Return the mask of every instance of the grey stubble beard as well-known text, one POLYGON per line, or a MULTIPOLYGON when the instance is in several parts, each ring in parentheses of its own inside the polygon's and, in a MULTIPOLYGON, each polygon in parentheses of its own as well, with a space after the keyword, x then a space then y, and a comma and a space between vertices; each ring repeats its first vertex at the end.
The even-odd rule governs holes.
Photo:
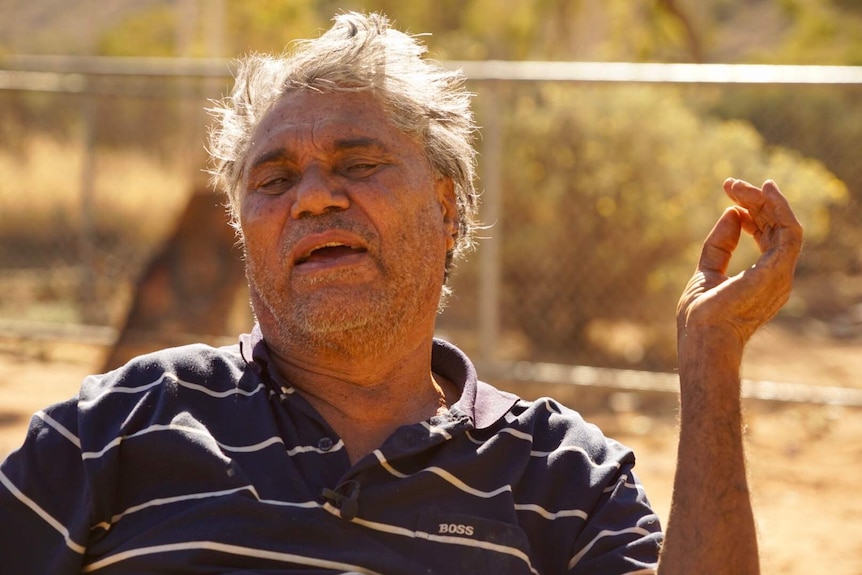
MULTIPOLYGON (((293 296, 275 288, 267 276, 254 278, 253 270, 248 270, 249 284, 258 297, 252 299, 252 307, 259 320, 262 312, 271 318, 277 333, 272 335, 278 340, 270 343, 281 350, 298 349, 323 349, 339 353, 367 357, 382 356, 405 337, 410 327, 405 319, 413 317, 416 308, 421 305, 429 286, 406 274, 392 282, 386 282, 383 289, 369 287, 352 301, 349 296, 349 289, 322 285, 315 292, 307 288, 305 296, 293 296)), ((323 282, 310 281, 305 287, 313 288, 314 284, 323 282)))

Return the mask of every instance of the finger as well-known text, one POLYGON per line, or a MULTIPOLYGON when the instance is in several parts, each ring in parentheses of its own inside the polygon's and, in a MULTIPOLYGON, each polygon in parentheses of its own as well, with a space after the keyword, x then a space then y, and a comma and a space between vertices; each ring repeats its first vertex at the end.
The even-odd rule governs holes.
POLYGON ((766 180, 761 190, 764 201, 772 206, 776 216, 780 219, 785 219, 789 221, 795 220, 789 202, 780 190, 777 184, 772 180, 766 180))
MULTIPOLYGON (((763 203, 759 211, 759 218, 755 220, 756 230, 753 234, 763 253, 756 264, 746 272, 764 292, 770 294, 774 308, 773 313, 784 303, 789 295, 797 261, 802 245, 802 228, 795 216, 787 200, 773 180, 766 180, 761 191, 763 203)), ((742 185, 743 194, 749 192, 742 185)))
POLYGON ((728 178, 724 183, 724 191, 735 203, 747 210, 758 229, 763 230, 768 226, 769 222, 772 218, 767 212, 769 208, 766 197, 761 189, 745 181, 732 178, 728 178))
POLYGON ((773 239, 776 244, 787 245, 797 248, 801 248, 802 236, 802 228, 787 199, 781 192, 773 180, 767 180, 764 184, 762 190, 765 202, 771 206, 771 214, 774 219, 773 226, 776 232, 773 239))
POLYGON ((748 210, 759 227, 763 228, 768 226, 783 225, 799 225, 788 201, 773 180, 766 180, 761 189, 743 180, 728 178, 724 183, 724 189, 728 196, 741 206, 748 210))
POLYGON ((728 196, 738 204, 747 208, 761 205, 763 200, 763 194, 761 189, 744 180, 734 178, 730 177, 723 182, 723 189, 728 196))
POLYGON ((750 235, 755 236, 759 233, 757 226, 747 209, 738 206, 734 208, 740 216, 742 230, 750 235))
POLYGON ((761 189, 745 181, 729 178, 724 183, 724 190, 732 200, 747 210, 754 225, 754 230, 746 225, 744 229, 753 235, 763 253, 779 246, 789 247, 791 252, 797 252, 801 247, 802 229, 791 208, 789 203, 773 180, 767 180, 761 189))
POLYGON ((749 219, 747 214, 743 209, 736 207, 728 207, 718 220, 704 241, 698 266, 699 270, 725 274, 730 263, 733 254, 738 244, 744 222, 749 219))

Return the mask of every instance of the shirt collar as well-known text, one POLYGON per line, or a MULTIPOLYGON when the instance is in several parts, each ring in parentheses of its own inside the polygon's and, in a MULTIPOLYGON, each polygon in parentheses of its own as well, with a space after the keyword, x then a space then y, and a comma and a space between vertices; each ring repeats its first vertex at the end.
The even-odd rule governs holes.
MULTIPOLYGON (((461 388, 461 397, 452 407, 467 415, 472 421, 476 429, 488 428, 502 418, 519 399, 516 395, 502 391, 478 379, 475 367, 465 353, 451 343, 435 338, 433 342, 431 369, 461 388)), ((265 370, 270 362, 270 354, 257 323, 250 333, 241 335, 239 343, 242 356, 252 370, 259 373, 265 370)))
POLYGON ((491 426, 504 416, 519 399, 516 395, 502 391, 478 379, 474 365, 462 350, 445 340, 435 339, 432 351, 432 370, 447 378, 461 388, 461 397, 453 406, 470 417, 476 429, 483 429, 491 426))
POLYGON ((261 330, 259 324, 255 324, 251 332, 252 333, 242 334, 239 339, 240 351, 244 360, 251 366, 256 364, 258 367, 257 372, 261 367, 265 367, 270 362, 270 357, 268 349, 263 339, 263 335, 261 330))

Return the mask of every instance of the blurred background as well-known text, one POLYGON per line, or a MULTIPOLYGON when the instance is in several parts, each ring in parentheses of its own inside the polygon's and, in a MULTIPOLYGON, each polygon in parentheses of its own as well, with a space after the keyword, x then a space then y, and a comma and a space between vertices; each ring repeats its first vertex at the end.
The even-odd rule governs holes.
MULTIPOLYGON (((484 224, 483 239, 452 277, 454 295, 438 322, 439 332, 475 356, 485 377, 529 393, 562 396, 635 444, 662 436, 653 419, 658 410, 673 422, 675 303, 696 262, 701 241, 728 202, 720 189, 723 178, 775 179, 793 203, 807 233, 792 300, 752 346, 745 368, 754 435, 761 421, 762 453, 784 457, 767 476, 777 481, 810 464, 831 436, 842 461, 862 462, 859 419, 862 348, 862 2, 847 0, 373 0, 0 0, 0 360, 20 362, 0 373, 0 392, 27 359, 49 365, 75 359, 83 372, 112 367, 124 337, 134 340, 129 353, 190 341, 231 342, 252 324, 242 274, 218 195, 208 188, 204 142, 210 119, 205 109, 231 89, 232 58, 254 51, 281 51, 292 39, 316 36, 338 10, 381 10, 409 32, 421 33, 434 59, 466 71, 483 137, 478 141, 484 224), (64 345, 87 346, 88 353, 61 354, 64 345)), ((764 483, 764 505, 798 508, 800 484, 817 492, 846 470, 828 468, 822 475, 781 485, 797 495, 769 500, 774 483, 764 483)), ((801 552, 777 541, 798 536, 778 513, 764 542, 789 553, 779 572, 790 573, 801 552)), ((857 539, 837 553, 832 573, 862 574, 862 545, 857 539)), ((755 262, 756 251, 746 242, 734 262, 734 273, 755 262)), ((844 520, 862 523, 862 508, 843 505, 835 495, 844 520)), ((658 464, 655 477, 667 477, 668 469, 658 464)))
MULTIPOLYGON (((827 77, 816 69, 768 70, 605 68, 614 72, 613 82, 577 62, 824 65, 854 66, 862 63, 862 3, 835 0, 735 1, 613 1, 469 0, 428 2, 258 1, 203 0, 1 1, 0 49, 0 321, 8 329, 56 331, 56 324, 122 329, 144 269, 165 244, 194 193, 210 193, 213 206, 222 200, 207 189, 204 141, 209 118, 204 108, 230 90, 231 57, 255 51, 281 51, 291 39, 316 35, 339 9, 383 10, 404 30, 432 33, 424 38, 433 57, 467 71, 483 136, 479 143, 486 238, 452 279, 456 294, 438 323, 441 331, 484 360, 538 361, 663 371, 674 368, 674 305, 696 260, 700 242, 727 202, 720 184, 729 175, 760 183, 773 177, 794 203, 808 233, 795 294, 780 319, 800 331, 844 339, 862 337, 862 167, 862 72, 846 67, 827 77)), ((250 323, 241 279, 236 283, 231 321, 223 325, 161 327, 201 336, 232 336, 250 323)), ((188 309, 225 277, 207 275, 205 257, 186 262, 197 267, 194 291, 182 294, 188 309)), ((737 259, 737 270, 752 263, 755 253, 747 247, 737 259)), ((79 332, 108 340, 112 331, 79 332)))

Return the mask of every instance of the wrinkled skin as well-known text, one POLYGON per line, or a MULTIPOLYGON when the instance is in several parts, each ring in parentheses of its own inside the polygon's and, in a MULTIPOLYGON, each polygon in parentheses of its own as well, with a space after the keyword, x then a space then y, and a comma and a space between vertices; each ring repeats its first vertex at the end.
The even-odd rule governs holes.
POLYGON ((741 575, 759 574, 757 540, 745 468, 740 397, 740 367, 745 344, 756 330, 774 316, 789 297, 796 263, 802 246, 802 228, 776 185, 769 180, 760 188, 739 180, 727 179, 723 190, 737 205, 727 209, 706 238, 697 267, 679 302, 677 311, 680 390, 680 440, 671 511, 658 573, 663 575, 699 573, 741 575), (743 231, 753 237, 762 253, 755 265, 730 278, 725 274, 743 231))

